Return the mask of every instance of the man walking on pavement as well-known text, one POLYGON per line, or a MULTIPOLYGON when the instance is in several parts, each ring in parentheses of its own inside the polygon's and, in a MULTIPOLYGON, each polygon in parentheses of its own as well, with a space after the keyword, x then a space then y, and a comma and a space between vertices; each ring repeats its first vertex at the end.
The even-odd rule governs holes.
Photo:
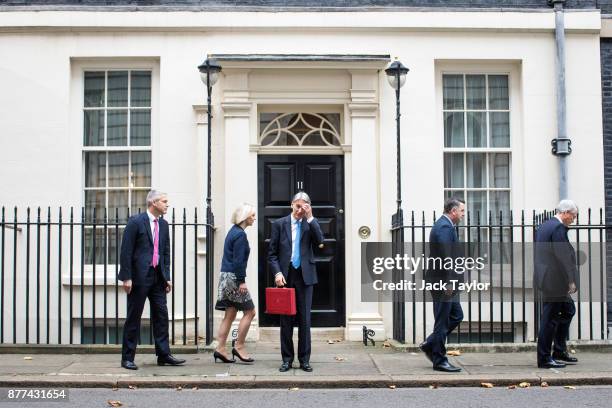
MULTIPOLYGON (((430 284, 443 286, 431 290, 435 322, 433 331, 419 347, 433 364, 433 370, 447 372, 458 372, 462 370, 448 362, 445 345, 447 337, 460 323, 463 319, 463 313, 458 293, 448 286, 444 290, 443 283, 448 284, 451 279, 462 279, 454 270, 447 270, 442 265, 442 261, 437 266, 435 261, 433 268, 427 271, 427 280, 430 284)), ((458 198, 449 198, 444 205, 444 213, 435 223, 430 233, 429 239, 430 251, 430 258, 443 260, 449 258, 456 258, 458 250, 459 241, 455 225, 459 223, 465 214, 465 202, 458 198)))
POLYGON ((575 251, 568 239, 568 228, 577 217, 578 209, 574 202, 568 199, 560 201, 556 209, 556 215, 545 222, 536 231, 535 266, 535 284, 542 296, 543 301, 537 347, 537 363, 539 368, 560 368, 565 367, 567 363, 577 363, 578 359, 568 354, 566 341, 569 335, 569 328, 576 309, 571 295, 577 291, 578 272, 575 251), (551 357, 551 348, 554 342, 554 346, 551 357))

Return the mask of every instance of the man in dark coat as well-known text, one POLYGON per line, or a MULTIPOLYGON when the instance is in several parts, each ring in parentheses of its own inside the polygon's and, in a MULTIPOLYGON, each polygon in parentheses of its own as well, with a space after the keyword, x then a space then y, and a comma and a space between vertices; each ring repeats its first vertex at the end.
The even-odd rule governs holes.
MULTIPOLYGON (((447 361, 445 343, 448 336, 463 320, 463 313, 458 294, 450 284, 451 280, 462 280, 462 276, 457 275, 454 270, 447 270, 442 266, 443 262, 434 262, 435 267, 427 271, 427 282, 434 285, 448 284, 447 288, 439 287, 431 290, 435 320, 433 332, 429 335, 425 342, 420 345, 420 349, 425 353, 427 357, 433 364, 433 370, 447 372, 460 372, 461 368, 454 366, 447 361)), ((455 227, 465 215, 465 202, 457 198, 450 198, 445 202, 443 215, 435 222, 429 236, 430 253, 429 258, 442 260, 449 258, 456 258, 459 254, 459 241, 455 227)))
MULTIPOLYGON (((318 281, 313 250, 314 246, 319 246, 325 241, 318 220, 313 216, 310 197, 304 192, 298 192, 293 198, 291 203, 292 213, 275 221, 272 226, 268 257, 269 268, 274 275, 276 285, 295 288, 298 329, 298 358, 301 369, 309 373, 313 370, 310 364, 311 344, 311 312, 313 287, 318 281)), ((293 324, 294 316, 280 315, 281 354, 283 361, 278 371, 285 372, 291 368, 294 357, 293 332, 293 324)))
POLYGON ((575 312, 574 302, 570 295, 577 291, 578 272, 575 251, 568 239, 568 228, 576 218, 578 210, 574 202, 570 200, 562 200, 556 210, 556 215, 545 222, 537 229, 535 248, 535 286, 539 289, 543 300, 540 326, 537 349, 537 362, 539 368, 560 368, 565 367, 566 363, 576 363, 578 360, 568 354, 566 340, 569 335, 569 327, 575 312), (551 347, 554 341, 554 347, 551 357, 551 347))
POLYGON ((149 299, 157 360, 158 365, 182 365, 186 360, 176 358, 170 354, 168 330, 168 313, 166 295, 173 288, 170 276, 170 240, 168 222, 160 217, 167 212, 168 204, 167 194, 152 190, 147 197, 147 211, 130 218, 124 232, 121 247, 119 280, 123 281, 123 287, 127 294, 127 314, 124 326, 121 367, 133 370, 138 369, 134 360, 140 329, 141 318, 146 299, 149 299))

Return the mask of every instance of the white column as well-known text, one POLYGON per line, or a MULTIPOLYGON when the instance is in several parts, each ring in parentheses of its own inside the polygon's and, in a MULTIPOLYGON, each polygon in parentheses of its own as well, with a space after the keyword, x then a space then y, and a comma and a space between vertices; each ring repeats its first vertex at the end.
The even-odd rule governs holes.
MULTIPOLYGON (((248 70, 225 70, 223 80, 224 92, 222 105, 224 129, 223 136, 224 147, 223 152, 224 192, 223 203, 225 219, 216 219, 218 237, 216 243, 222 251, 225 235, 231 226, 230 219, 233 210, 239 205, 246 201, 257 208, 257 153, 250 151, 249 147, 251 139, 251 120, 255 120, 253 105, 249 100, 248 83, 248 70)), ((258 241, 257 226, 246 228, 247 235, 251 250, 247 270, 246 282, 256 308, 258 304, 258 241)), ((253 322, 248 336, 248 340, 256 340, 258 336, 258 317, 253 322)), ((237 320, 231 329, 236 328, 240 313, 237 320)))
POLYGON ((347 180, 347 202, 346 237, 347 259, 346 265, 347 309, 347 340, 358 341, 362 339, 362 329, 364 325, 375 331, 375 339, 382 340, 386 339, 382 315, 380 311, 380 304, 376 302, 361 302, 361 242, 380 240, 379 172, 378 153, 378 134, 377 119, 379 106, 377 101, 378 75, 377 70, 353 70, 352 75, 351 102, 347 105, 350 116, 350 133, 346 139, 351 141, 352 147, 345 155, 347 180), (357 232, 362 225, 370 228, 371 234, 368 238, 362 239, 357 232))
MULTIPOLYGON (((208 110, 207 105, 192 105, 196 119, 196 135, 195 144, 196 152, 195 156, 197 172, 193 176, 193 185, 198 197, 198 222, 202 223, 206 222, 206 208, 205 199, 207 195, 207 161, 208 163, 207 150, 208 110)), ((206 235, 205 228, 199 228, 197 250, 198 284, 206 279, 206 250, 206 235)), ((197 336, 205 336, 206 328, 206 290, 200 290, 198 297, 198 306, 197 304, 199 319, 197 336)))

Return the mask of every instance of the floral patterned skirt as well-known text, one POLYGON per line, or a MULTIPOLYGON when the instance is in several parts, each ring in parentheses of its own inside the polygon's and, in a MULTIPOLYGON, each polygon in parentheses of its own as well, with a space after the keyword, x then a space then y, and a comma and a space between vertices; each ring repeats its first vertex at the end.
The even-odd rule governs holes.
POLYGON ((244 293, 240 293, 238 284, 236 280, 236 275, 231 272, 221 272, 220 276, 217 301, 215 307, 218 310, 225 310, 229 307, 233 307, 241 311, 254 309, 255 307, 249 292, 244 293))

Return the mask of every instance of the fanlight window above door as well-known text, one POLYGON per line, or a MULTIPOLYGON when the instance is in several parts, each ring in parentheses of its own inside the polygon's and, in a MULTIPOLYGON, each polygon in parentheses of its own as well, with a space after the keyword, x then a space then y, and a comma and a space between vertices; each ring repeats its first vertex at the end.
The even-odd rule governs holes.
POLYGON ((310 146, 333 147, 340 147, 342 143, 340 128, 340 113, 299 113, 260 113, 260 134, 259 141, 261 146, 276 146, 291 147, 310 146))

